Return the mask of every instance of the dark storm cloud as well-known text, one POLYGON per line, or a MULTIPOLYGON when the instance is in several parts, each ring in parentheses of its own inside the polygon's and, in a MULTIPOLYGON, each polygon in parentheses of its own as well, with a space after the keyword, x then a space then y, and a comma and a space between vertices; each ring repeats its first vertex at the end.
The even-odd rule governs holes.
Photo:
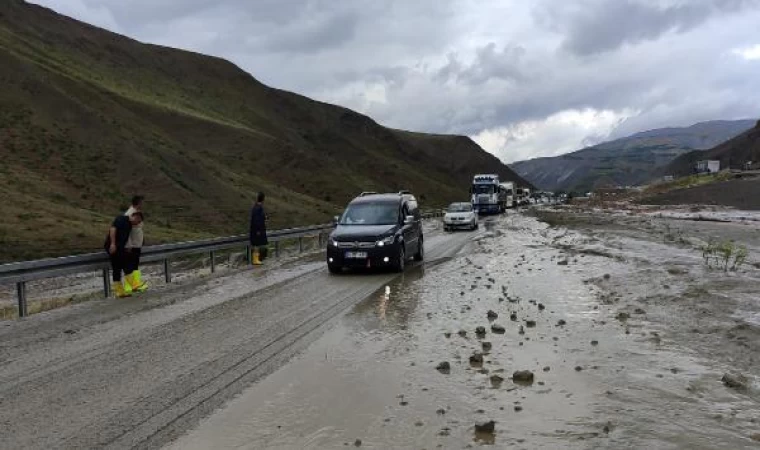
POLYGON ((587 55, 614 50, 625 44, 634 44, 647 40, 655 39, 668 32, 684 32, 692 29, 715 16, 734 12, 759 4, 757 0, 692 0, 677 2, 668 2, 653 0, 583 0, 579 2, 568 2, 546 1, 537 13, 539 20, 565 35, 563 47, 574 54, 587 55))

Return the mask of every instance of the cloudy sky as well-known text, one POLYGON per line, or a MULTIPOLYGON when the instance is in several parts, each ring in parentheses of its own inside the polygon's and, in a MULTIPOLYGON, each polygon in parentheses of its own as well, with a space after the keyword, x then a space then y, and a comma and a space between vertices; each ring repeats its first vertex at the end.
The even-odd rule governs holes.
POLYGON ((143 41, 182 48, 228 58, 267 84, 356 109, 389 126, 420 131, 466 134, 506 162, 568 152, 600 141, 655 127, 688 125, 702 120, 760 118, 760 0, 33 0, 59 12, 143 41))

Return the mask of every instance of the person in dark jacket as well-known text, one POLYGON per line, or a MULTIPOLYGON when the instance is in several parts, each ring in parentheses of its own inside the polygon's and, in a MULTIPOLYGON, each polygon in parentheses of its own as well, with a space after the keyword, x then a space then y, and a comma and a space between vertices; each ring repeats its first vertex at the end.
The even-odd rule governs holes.
POLYGON ((110 228, 105 242, 104 247, 109 256, 112 268, 113 290, 117 298, 127 297, 132 294, 126 291, 124 284, 122 284, 122 270, 127 277, 131 275, 130 264, 130 257, 126 248, 133 227, 139 226, 143 220, 143 213, 139 211, 135 211, 130 216, 120 215, 115 218, 110 228))
POLYGON ((266 228, 266 216, 263 205, 265 200, 265 193, 258 193, 256 202, 251 210, 250 227, 249 237, 251 246, 253 250, 253 265, 261 265, 263 259, 266 255, 266 250, 268 243, 266 228))

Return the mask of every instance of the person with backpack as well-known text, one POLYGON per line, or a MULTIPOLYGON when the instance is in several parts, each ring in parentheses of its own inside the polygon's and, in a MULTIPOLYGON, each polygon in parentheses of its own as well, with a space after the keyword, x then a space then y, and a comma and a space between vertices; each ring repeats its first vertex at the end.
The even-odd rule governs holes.
POLYGON ((267 253, 268 243, 266 228, 266 216, 263 205, 265 200, 265 194, 261 191, 257 196, 256 202, 251 210, 249 238, 253 253, 252 258, 253 265, 262 265, 267 253))
POLYGON ((112 223, 104 244, 104 249, 108 253, 111 264, 113 285, 113 292, 117 298, 129 297, 131 294, 122 282, 122 271, 126 277, 130 277, 131 273, 129 256, 126 247, 132 229, 142 223, 144 217, 142 211, 136 211, 128 216, 124 215, 117 216, 112 223))

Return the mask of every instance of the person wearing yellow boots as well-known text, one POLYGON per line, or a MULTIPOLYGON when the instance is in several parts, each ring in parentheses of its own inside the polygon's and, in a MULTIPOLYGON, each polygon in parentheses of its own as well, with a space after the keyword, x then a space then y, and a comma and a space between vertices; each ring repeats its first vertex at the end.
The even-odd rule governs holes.
MULTIPOLYGON (((139 293, 144 292, 148 287, 147 283, 143 282, 139 266, 141 254, 141 250, 144 242, 143 227, 143 223, 132 227, 129 238, 125 247, 127 252, 128 264, 126 272, 131 272, 130 275, 125 276, 126 284, 126 289, 139 293)), ((129 217, 136 211, 142 212, 144 197, 137 195, 132 198, 131 205, 129 209, 125 212, 125 216, 129 217)))
POLYGON ((249 237, 253 253, 252 258, 253 264, 258 266, 263 264, 263 259, 266 255, 265 251, 268 245, 266 229, 266 216, 263 205, 265 200, 265 194, 261 191, 257 196, 256 202, 251 210, 250 229, 249 237))
POLYGON ((126 245, 133 227, 142 223, 143 219, 143 213, 139 211, 135 211, 129 216, 121 215, 116 217, 110 228, 105 242, 104 247, 109 256, 112 269, 113 291, 116 298, 123 298, 131 295, 132 290, 127 288, 122 281, 122 271, 127 277, 132 273, 129 269, 129 261, 126 249, 126 245))

